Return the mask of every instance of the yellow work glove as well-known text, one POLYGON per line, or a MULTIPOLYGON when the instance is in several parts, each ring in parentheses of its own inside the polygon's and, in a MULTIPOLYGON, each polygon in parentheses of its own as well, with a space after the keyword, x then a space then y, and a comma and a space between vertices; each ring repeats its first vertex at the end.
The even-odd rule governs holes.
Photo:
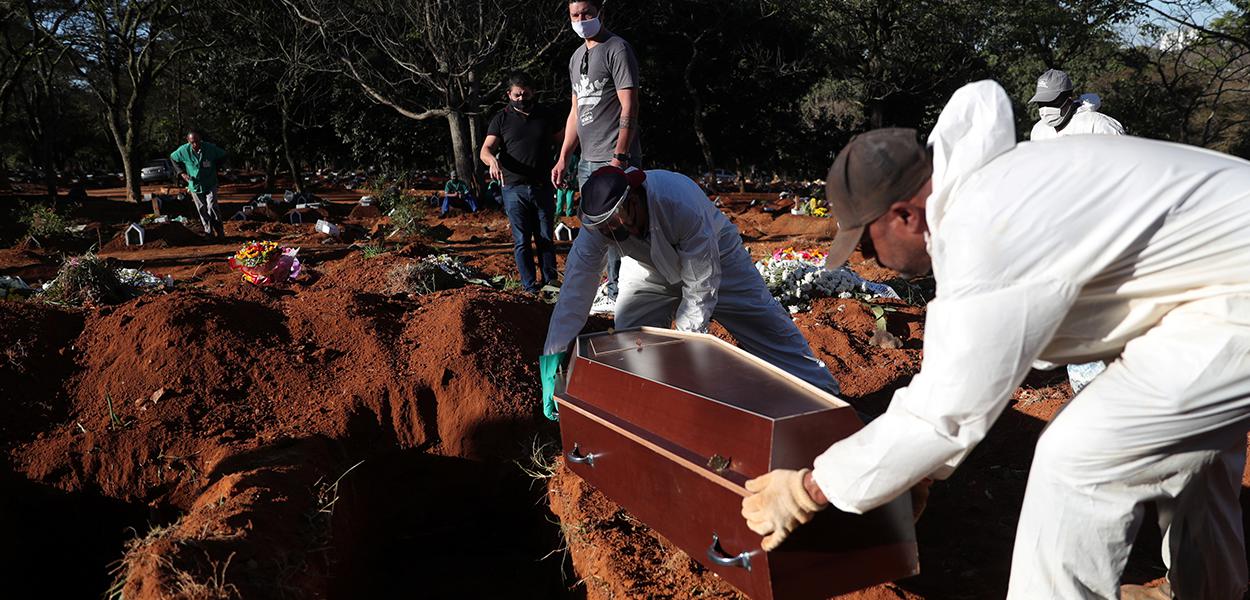
POLYGON ((746 489, 753 494, 743 499, 741 513, 750 529, 756 533, 765 536, 760 545, 764 551, 772 551, 798 526, 807 522, 823 507, 812 500, 804 486, 804 478, 810 469, 796 470, 778 469, 746 482, 746 489))

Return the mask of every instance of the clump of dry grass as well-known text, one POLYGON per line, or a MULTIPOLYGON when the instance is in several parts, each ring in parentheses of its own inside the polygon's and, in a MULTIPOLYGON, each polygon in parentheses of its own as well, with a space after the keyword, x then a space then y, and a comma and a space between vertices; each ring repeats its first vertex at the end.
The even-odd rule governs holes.
POLYGON ((44 291, 42 296, 44 300, 50 303, 73 306, 89 306, 122 302, 137 295, 137 290, 120 279, 114 269, 110 267, 94 253, 88 253, 81 256, 68 258, 60 267, 56 277, 44 291))

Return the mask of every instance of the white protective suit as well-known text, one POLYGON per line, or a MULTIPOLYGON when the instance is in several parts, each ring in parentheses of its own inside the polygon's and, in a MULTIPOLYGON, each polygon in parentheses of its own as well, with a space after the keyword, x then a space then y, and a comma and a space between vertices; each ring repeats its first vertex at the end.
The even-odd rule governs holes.
POLYGON ((1030 133, 1030 141, 1040 141, 1065 136, 1091 134, 1124 135, 1125 131, 1121 123, 1117 120, 1098 111, 1100 102, 1095 95, 1091 94, 1088 100, 1083 95, 1068 124, 1061 131, 1041 121, 1036 122, 1030 133))
POLYGON ((747 351, 820 388, 836 395, 839 387, 823 363, 813 356, 810 347, 784 308, 770 294, 742 242, 738 229, 720 212, 692 179, 665 170, 648 170, 645 184, 649 213, 649 237, 645 241, 632 236, 618 243, 591 229, 584 227, 568 255, 561 293, 548 330, 544 354, 566 351, 586 322, 610 245, 618 244, 623 261, 614 323, 619 329, 642 326, 671 327, 681 331, 705 332, 712 318, 722 324, 747 351))
MULTIPOLYGON (((1124 135, 1125 131, 1117 120, 1097 112, 1101 105, 1101 100, 1095 93, 1084 94, 1078 99, 1079 105, 1072 121, 1062 131, 1041 122, 1035 124, 1031 133, 1031 141, 1040 141, 1064 136, 1093 134, 1106 135, 1124 135)), ((1078 392, 1105 370, 1106 366, 1102 360, 1069 365, 1067 369, 1070 384, 1074 391, 1078 392)), ((1040 360, 1034 367, 1047 369, 1056 367, 1040 360)))
POLYGON ((983 80, 958 90, 944 109, 929 139, 934 151, 933 191, 925 207, 937 293, 927 310, 923 366, 908 387, 897 391, 886 413, 816 458, 813 477, 836 508, 858 513, 880 506, 928 476, 945 478, 985 435, 1037 358, 1057 364, 1109 358, 1109 368, 1064 408, 1042 435, 1035 452, 1014 551, 1009 598, 1117 598, 1120 577, 1148 501, 1158 502, 1173 590, 1182 598, 1240 598, 1247 581, 1238 496, 1250 413, 1250 162, 1203 149, 1125 136, 1074 136, 1041 143, 1015 143, 1011 103, 998 83, 983 80))

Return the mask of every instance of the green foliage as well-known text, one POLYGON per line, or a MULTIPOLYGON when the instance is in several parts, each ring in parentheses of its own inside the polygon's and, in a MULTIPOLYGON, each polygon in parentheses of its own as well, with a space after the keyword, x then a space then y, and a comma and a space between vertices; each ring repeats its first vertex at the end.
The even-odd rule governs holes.
POLYGON ((386 173, 374 176, 366 182, 366 188, 373 193, 379 210, 385 214, 400 206, 411 202, 410 194, 406 191, 412 187, 413 176, 406 172, 386 173))
MULTIPOLYGON (((1244 67, 1250 43, 1249 2, 1094 0, 1051 2, 1039 0, 631 0, 611 9, 608 26, 636 47, 644 80, 642 137, 646 162, 697 175, 711 165, 745 172, 754 179, 819 179, 836 151, 854 134, 876 126, 931 127, 951 92, 969 81, 990 77, 1001 82, 1015 102, 1018 130, 1026 132, 1035 116, 1025 103, 1040 72, 1052 67, 1068 70, 1080 92, 1098 92, 1107 111, 1133 133, 1250 154, 1250 125, 1245 123, 1250 74, 1244 67), (1159 51, 1149 38, 1178 26, 1165 20, 1155 32, 1137 26, 1157 8, 1184 17, 1181 8, 1200 4, 1217 12, 1198 48, 1181 57, 1159 51)), ((389 4, 303 0, 286 3, 229 2, 182 8, 176 29, 163 26, 153 61, 168 65, 138 99, 146 116, 132 127, 139 163, 169 154, 192 124, 231 154, 229 167, 240 170, 324 169, 339 172, 375 167, 389 171, 482 168, 470 151, 503 101, 502 83, 510 69, 521 67, 535 77, 538 99, 559 111, 568 110, 568 58, 579 42, 569 33, 564 2, 509 0, 505 20, 480 18, 484 3, 404 0, 389 4), (293 9, 339 23, 321 32, 293 9), (368 95, 362 81, 408 114, 368 95), (357 60, 356 80, 344 72, 343 59, 357 60), (195 49, 169 56, 189 36, 195 49), (452 152, 452 130, 459 132, 456 157, 452 152), (256 36, 256 23, 265 23, 266 36, 256 36)), ((94 28, 90 10, 77 3, 35 3, 37 22, 48 23, 63 10, 79 10, 68 24, 20 71, 0 111, 0 162, 39 185, 31 167, 71 178, 85 171, 120 171, 119 156, 90 85, 110 81, 97 62, 53 61, 81 27, 94 28)), ((0 32, 0 63, 6 65, 30 38, 16 12, 13 30, 0 32)), ((372 187, 383 197, 402 178, 397 174, 372 187)), ((381 200, 384 213, 404 203, 397 201, 381 200)))
POLYGON ((426 213, 426 208, 420 196, 405 193, 400 196, 399 200, 388 213, 391 220, 392 227, 406 235, 418 235, 425 231, 424 220, 426 213))
POLYGON ((374 194, 376 204, 381 212, 389 216, 394 229, 406 235, 418 235, 425 231, 424 220, 427 208, 421 196, 410 191, 414 177, 410 173, 402 172, 397 174, 384 174, 373 177, 366 184, 366 188, 374 194))
POLYGON ((369 259, 376 258, 393 250, 382 243, 374 243, 360 247, 364 258, 369 259))
POLYGON ((60 238, 69 236, 69 221, 55 210, 52 206, 44 204, 29 204, 24 206, 22 211, 18 218, 25 227, 28 235, 37 239, 60 238))

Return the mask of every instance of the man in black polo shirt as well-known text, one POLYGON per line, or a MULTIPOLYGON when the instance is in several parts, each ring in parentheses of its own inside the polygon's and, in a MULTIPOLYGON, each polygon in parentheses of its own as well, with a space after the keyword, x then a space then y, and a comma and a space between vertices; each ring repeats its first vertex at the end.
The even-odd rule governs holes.
POLYGON ((514 255, 522 286, 531 293, 537 293, 542 286, 537 280, 531 237, 537 250, 538 264, 545 284, 558 286, 558 275, 553 240, 555 213, 554 189, 550 182, 550 173, 553 166, 557 141, 562 138, 564 118, 536 103, 530 79, 524 73, 515 73, 509 78, 508 105, 491 120, 480 155, 481 160, 488 166, 492 179, 503 179, 503 204, 511 225, 514 247, 514 255))

